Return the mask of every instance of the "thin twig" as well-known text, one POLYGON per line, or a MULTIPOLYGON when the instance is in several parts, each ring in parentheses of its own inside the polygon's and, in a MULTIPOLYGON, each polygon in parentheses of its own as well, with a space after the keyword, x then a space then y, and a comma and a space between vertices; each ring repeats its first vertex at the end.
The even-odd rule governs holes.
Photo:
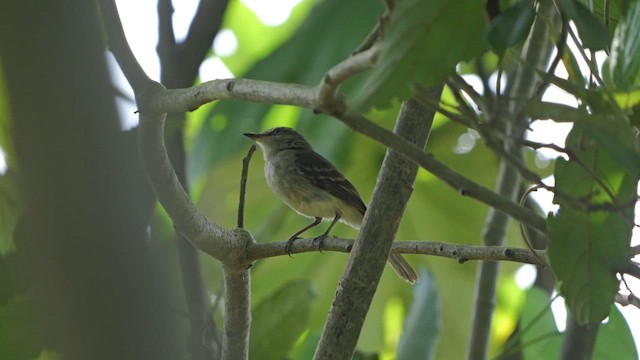
MULTIPOLYGON (((544 268, 549 268, 549 264, 541 257, 537 253, 531 242, 527 236, 523 222, 519 222, 519 226, 522 238, 529 249, 532 253, 539 261, 539 265, 544 268)), ((535 186, 528 188, 524 193, 521 198, 519 203, 521 206, 525 206, 525 203, 528 197, 532 192, 537 191, 540 187, 539 185, 535 185, 535 186)))
POLYGON ((244 227, 244 212, 245 204, 246 186, 248 174, 249 164, 252 156, 256 149, 256 144, 252 144, 245 158, 243 158, 242 165, 242 169, 240 185, 240 190, 238 210, 237 223, 237 227, 242 228, 244 227))

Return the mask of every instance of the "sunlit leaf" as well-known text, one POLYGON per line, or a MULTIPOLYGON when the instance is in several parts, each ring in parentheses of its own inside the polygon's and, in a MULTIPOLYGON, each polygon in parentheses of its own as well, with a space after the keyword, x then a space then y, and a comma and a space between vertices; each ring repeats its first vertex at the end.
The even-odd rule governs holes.
POLYGON ((413 84, 419 84, 424 87, 428 87, 442 80, 451 73, 459 62, 481 54, 484 49, 483 33, 485 24, 481 2, 469 0, 436 0, 432 1, 412 0, 403 0, 396 3, 389 22, 385 28, 385 33, 377 65, 364 87, 361 94, 352 107, 357 111, 363 111, 373 107, 383 108, 389 106, 394 98, 405 100, 411 96, 413 84))
POLYGON ((618 92, 612 93, 619 107, 623 110, 628 110, 640 104, 640 89, 627 92, 618 92))

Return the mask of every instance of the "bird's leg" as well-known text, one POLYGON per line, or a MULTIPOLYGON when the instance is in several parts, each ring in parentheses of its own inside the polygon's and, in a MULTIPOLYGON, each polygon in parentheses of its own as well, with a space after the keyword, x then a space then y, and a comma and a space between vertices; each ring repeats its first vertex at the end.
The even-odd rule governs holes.
POLYGON ((313 222, 307 226, 297 232, 290 237, 287 242, 285 246, 285 250, 288 255, 290 256, 292 246, 294 241, 300 238, 299 235, 312 228, 318 225, 322 220, 323 219, 319 217, 315 217, 313 222))
POLYGON ((323 234, 315 238, 314 237, 314 242, 318 244, 318 249, 321 253, 323 240, 328 236, 331 230, 341 217, 340 213, 336 213, 336 215, 327 229, 323 234))

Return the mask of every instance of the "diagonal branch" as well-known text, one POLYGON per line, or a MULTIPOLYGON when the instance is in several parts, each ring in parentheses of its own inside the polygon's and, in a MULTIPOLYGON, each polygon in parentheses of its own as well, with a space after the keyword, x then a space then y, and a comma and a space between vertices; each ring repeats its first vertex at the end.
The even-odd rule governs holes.
MULTIPOLYGON (((362 227, 355 242, 345 270, 340 280, 337 291, 313 359, 350 359, 353 355, 359 335, 385 264, 406 205, 412 193, 414 181, 419 167, 397 151, 387 150, 375 187, 370 206, 365 215, 362 227)), ((402 105, 394 131, 398 137, 406 138, 419 149, 425 146, 431 127, 435 113, 427 111, 421 104, 414 100, 409 100, 402 105)), ((435 99, 441 96, 442 84, 431 89, 431 94, 435 99)))
POLYGON ((546 235, 546 223, 544 219, 531 210, 518 205, 514 202, 461 175, 437 160, 430 154, 426 153, 414 145, 398 137, 376 124, 359 115, 341 115, 340 119, 353 129, 401 153, 416 162, 422 167, 458 191, 462 195, 474 198, 492 207, 507 213, 515 219, 524 223, 546 235))
POLYGON ((109 46, 125 76, 136 93, 142 91, 153 82, 144 71, 136 59, 126 39, 117 8, 114 0, 100 0, 99 3, 105 28, 109 41, 109 46))

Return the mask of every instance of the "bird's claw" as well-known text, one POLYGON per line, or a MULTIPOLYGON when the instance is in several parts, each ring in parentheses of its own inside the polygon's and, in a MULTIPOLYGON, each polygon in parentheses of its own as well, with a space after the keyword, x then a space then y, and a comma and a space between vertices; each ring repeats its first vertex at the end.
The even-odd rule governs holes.
POLYGON ((295 240, 299 239, 299 237, 297 236, 291 236, 293 237, 289 238, 285 245, 285 251, 289 257, 292 257, 291 254, 292 247, 295 240))
POLYGON ((321 254, 322 252, 323 243, 324 239, 328 237, 328 235, 324 234, 313 239, 313 242, 316 246, 317 244, 318 250, 321 254))

